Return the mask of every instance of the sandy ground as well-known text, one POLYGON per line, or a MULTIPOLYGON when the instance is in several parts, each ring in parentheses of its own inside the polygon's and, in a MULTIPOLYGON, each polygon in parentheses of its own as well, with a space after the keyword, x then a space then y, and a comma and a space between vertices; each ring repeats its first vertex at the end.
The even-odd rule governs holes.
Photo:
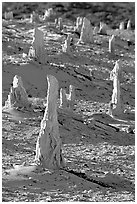
MULTIPOLYGON (((129 202, 135 200, 135 136, 134 132, 135 90, 135 50, 134 31, 127 32, 116 37, 116 43, 115 56, 108 53, 108 43, 109 35, 94 35, 94 44, 76 45, 72 56, 62 53, 62 46, 66 37, 54 28, 51 24, 46 23, 37 25, 44 33, 45 51, 47 54, 46 64, 42 65, 27 56, 29 48, 32 42, 34 25, 27 20, 21 20, 3 21, 2 48, 3 52, 2 61, 2 106, 7 98, 14 75, 16 74, 22 77, 23 83, 29 98, 36 106, 37 112, 33 113, 25 112, 8 113, 3 110, 2 117, 2 167, 3 169, 2 198, 4 202, 39 201, 43 202, 48 201, 108 201, 117 202, 124 201, 129 202), (58 108, 58 118, 60 131, 60 135, 63 144, 62 148, 64 157, 66 162, 66 168, 56 171, 39 169, 36 171, 29 171, 26 167, 33 168, 36 143, 40 128, 40 124, 44 111, 44 107, 43 102, 46 102, 47 87, 46 74, 52 74, 59 80, 59 88, 68 88, 70 84, 76 86, 76 103, 72 109, 66 110, 58 108), (121 97, 124 109, 128 112, 116 118, 110 117, 107 113, 112 93, 112 81, 109 80, 109 74, 118 59, 120 59, 122 68, 121 97), (24 161, 24 165, 20 171, 18 165, 22 165, 24 161), (127 40, 130 40, 131 46, 128 45, 127 40), (130 126, 132 131, 127 131, 130 126)), ((74 24, 68 20, 63 23, 66 25, 65 32, 71 32, 74 24)), ((75 36, 75 43, 79 39, 75 36)), ((111 29, 111 33, 116 32, 111 29)))

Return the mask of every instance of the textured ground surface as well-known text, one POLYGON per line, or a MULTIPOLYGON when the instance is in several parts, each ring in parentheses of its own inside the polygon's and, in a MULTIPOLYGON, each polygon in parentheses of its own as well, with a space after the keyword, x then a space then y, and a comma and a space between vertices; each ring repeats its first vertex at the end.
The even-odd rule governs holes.
MULTIPOLYGON (((58 32, 49 23, 38 24, 39 28, 44 31, 45 52, 47 53, 47 61, 46 65, 41 65, 27 57, 28 51, 32 41, 34 24, 30 24, 28 20, 15 20, 11 21, 3 21, 2 46, 3 53, 2 60, 2 99, 3 105, 7 98, 14 75, 17 74, 21 76, 30 100, 36 105, 37 111, 35 114, 22 112, 18 113, 14 113, 14 117, 11 115, 3 112, 2 117, 2 143, 3 193, 2 197, 3 201, 61 201, 110 201, 115 202, 126 201, 130 202, 135 200, 135 190, 134 186, 135 180, 135 136, 134 131, 128 131, 128 127, 134 127, 135 89, 135 48, 134 31, 126 32, 116 37, 116 51, 114 57, 108 53, 108 42, 109 36, 95 35, 93 44, 81 45, 76 45, 71 57, 62 53, 62 46, 66 37, 58 32), (54 75, 59 80, 59 86, 68 89, 70 84, 76 86, 76 103, 73 109, 67 110, 58 109, 58 118, 61 138, 63 145, 63 154, 66 161, 66 169, 57 171, 48 170, 44 171, 40 170, 25 176, 21 174, 16 175, 14 171, 9 174, 7 171, 25 162, 25 166, 32 164, 34 160, 36 143, 40 128, 40 122, 43 116, 44 107, 42 102, 46 100, 47 85, 46 76, 49 73, 54 75), (123 106, 127 113, 114 119, 107 115, 108 105, 111 99, 112 91, 112 83, 109 79, 109 74, 118 59, 120 59, 122 68, 121 95, 123 106)), ((66 33, 70 32, 75 24, 68 19, 64 21, 66 33)), ((111 29, 110 34, 116 32, 111 29)), ((75 36, 75 43, 79 39, 75 36)), ((120 14, 118 18, 123 20, 120 14)))

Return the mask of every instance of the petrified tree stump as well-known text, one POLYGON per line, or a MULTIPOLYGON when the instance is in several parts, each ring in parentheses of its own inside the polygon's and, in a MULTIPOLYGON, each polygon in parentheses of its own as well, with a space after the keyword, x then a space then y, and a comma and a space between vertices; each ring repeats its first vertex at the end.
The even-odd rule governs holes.
POLYGON ((114 53, 115 49, 115 36, 113 34, 112 36, 109 40, 109 51, 110 53, 114 53))
POLYGON ((63 159, 61 147, 62 145, 59 132, 59 127, 57 117, 57 108, 58 88, 58 82, 56 78, 54 76, 48 75, 47 78, 48 83, 47 100, 47 105, 46 107, 44 116, 42 121, 41 122, 41 127, 36 146, 36 155, 35 160, 39 162, 45 168, 55 169, 63 167, 65 163, 64 164, 64 159, 63 159))
POLYGON ((118 62, 117 60, 114 68, 111 72, 110 75, 110 79, 113 80, 113 90, 112 99, 110 103, 110 111, 112 115, 118 115, 124 112, 123 111, 121 100, 120 86, 121 70, 119 64, 119 60, 118 62))
POLYGON ((30 109, 31 105, 29 101, 28 102, 28 98, 25 88, 24 89, 23 84, 22 80, 20 76, 15 75, 13 81, 13 86, 12 86, 9 94, 8 97, 7 101, 5 103, 5 108, 25 108, 30 109))
POLYGON ((93 32, 90 22, 87 18, 84 17, 83 22, 83 24, 81 30, 81 35, 79 40, 78 43, 92 43, 93 41, 93 32))
POLYGON ((44 47, 44 33, 40 30, 37 28, 35 28, 34 31, 34 36, 32 44, 32 46, 29 51, 29 56, 34 57, 36 57, 37 61, 43 64, 47 63, 46 62, 46 55, 44 47))
POLYGON ((66 93, 66 90, 61 88, 60 91, 60 107, 63 108, 70 108, 74 105, 75 101, 75 87, 72 85, 70 85, 69 88, 69 94, 66 93))

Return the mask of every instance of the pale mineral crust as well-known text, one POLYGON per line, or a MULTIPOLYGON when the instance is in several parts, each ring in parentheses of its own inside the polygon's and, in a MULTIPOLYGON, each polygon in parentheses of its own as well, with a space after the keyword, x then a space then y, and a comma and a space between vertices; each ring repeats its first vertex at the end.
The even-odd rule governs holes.
POLYGON ((61 168, 64 167, 65 163, 62 154, 62 144, 59 132, 59 126, 57 116, 57 109, 58 89, 58 83, 57 79, 53 76, 52 75, 48 75, 47 77, 48 85, 47 98, 47 102, 45 111, 43 119, 41 122, 41 127, 36 146, 36 154, 35 161, 41 162, 40 163, 44 168, 55 169, 61 168))

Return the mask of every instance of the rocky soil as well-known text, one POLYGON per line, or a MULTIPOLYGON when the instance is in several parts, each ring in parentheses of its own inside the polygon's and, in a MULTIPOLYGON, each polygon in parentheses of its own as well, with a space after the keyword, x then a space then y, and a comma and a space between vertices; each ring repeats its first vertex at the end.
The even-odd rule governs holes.
POLYGON ((9 5, 3 2, 3 12, 8 8, 14 11, 14 20, 2 20, 2 103, 3 107, 8 95, 14 75, 21 76, 30 101, 35 105, 35 109, 34 113, 21 110, 13 113, 2 112, 2 168, 3 172, 2 177, 2 202, 17 202, 26 201, 30 202, 49 201, 83 201, 106 202, 131 202, 135 201, 135 133, 134 129, 135 123, 135 45, 134 16, 134 3, 112 3, 107 3, 107 6, 102 3, 91 3, 84 4, 85 9, 81 9, 82 3, 75 5, 73 3, 67 4, 62 4, 62 6, 52 5, 56 12, 57 16, 62 16, 65 29, 61 32, 53 26, 52 20, 36 24, 44 33, 45 52, 47 56, 45 65, 40 64, 28 57, 28 53, 33 37, 34 23, 30 23, 29 16, 32 10, 42 8, 50 6, 46 4, 12 3, 9 5), (46 103, 47 83, 46 78, 47 74, 51 74, 55 76, 59 82, 59 87, 68 90, 70 83, 76 87, 76 103, 73 108, 66 110, 58 108, 58 119, 62 144, 63 155, 66 162, 66 168, 54 171, 48 169, 44 170, 41 168, 36 172, 24 175, 22 172, 24 167, 34 163, 36 143, 40 128, 40 123, 42 119, 46 103), (73 31, 75 20, 78 15, 87 16, 90 20, 90 15, 96 17, 91 19, 92 25, 98 25, 101 19, 111 27, 111 29, 106 36, 98 34, 94 35, 94 44, 76 44, 79 36, 75 35, 75 46, 72 56, 62 53, 62 46, 66 38, 66 34, 73 31), (108 115, 109 104, 112 94, 112 82, 109 78, 109 74, 118 59, 120 59, 122 68, 121 97, 125 113, 117 117, 113 118, 108 115), (115 33, 121 20, 126 22, 131 18, 132 26, 132 31, 124 31, 116 35, 116 43, 115 54, 111 55, 108 51, 108 41, 111 34, 115 33), (18 169, 18 165, 24 164, 21 171, 17 175, 13 169, 18 169), (110 11, 111 14, 109 18, 106 17, 110 11), (90 11, 94 11, 91 15, 90 11))

